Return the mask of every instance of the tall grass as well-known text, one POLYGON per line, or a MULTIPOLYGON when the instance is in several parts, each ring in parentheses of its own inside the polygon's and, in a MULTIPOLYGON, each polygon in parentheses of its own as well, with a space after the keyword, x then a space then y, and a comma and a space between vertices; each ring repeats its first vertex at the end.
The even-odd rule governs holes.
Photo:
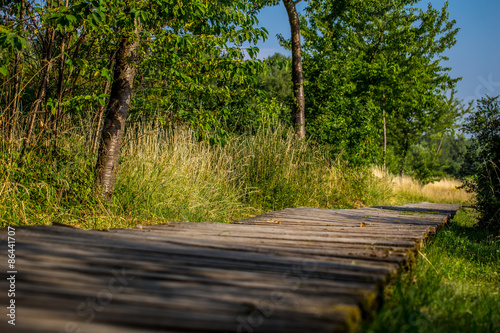
POLYGON ((454 189, 458 182, 446 181, 430 185, 422 186, 407 178, 402 179, 374 173, 371 169, 350 167, 341 159, 331 160, 322 149, 307 141, 296 138, 292 129, 277 123, 263 121, 261 125, 244 135, 227 137, 224 145, 211 145, 201 140, 188 128, 167 128, 153 124, 131 126, 125 134, 113 203, 110 205, 99 199, 93 180, 95 156, 89 152, 85 135, 74 134, 59 138, 59 146, 55 148, 48 142, 21 156, 19 146, 0 146, 2 161, 0 168, 0 225, 64 223, 85 228, 106 228, 130 226, 139 223, 155 223, 167 221, 212 221, 225 222, 284 208, 304 206, 323 208, 345 208, 421 201, 465 203, 469 198, 465 192, 454 189))
MULTIPOLYGON (((71 139, 65 140, 56 148, 49 144, 40 144, 32 148, 22 151, 20 146, 4 144, 0 146, 0 226, 15 225, 50 224, 54 222, 63 223, 89 228, 102 226, 102 221, 111 219, 111 214, 104 204, 96 194, 92 173, 93 158, 85 151, 85 142, 77 135, 72 135, 71 139)), ((119 219, 114 219, 113 225, 120 226, 119 219)))
POLYGON ((328 208, 339 207, 352 207, 358 205, 373 204, 388 197, 390 193, 390 189, 385 182, 375 178, 368 169, 354 168, 348 167, 341 159, 331 160, 326 156, 324 151, 304 140, 297 139, 291 128, 286 128, 279 125, 275 126, 265 124, 258 128, 255 135, 236 137, 227 148, 236 159, 235 170, 246 189, 246 202, 262 211, 282 209, 286 207, 308 206, 328 208))
POLYGON ((255 212, 253 208, 241 202, 245 191, 234 170, 235 158, 223 147, 209 145, 205 142, 197 140, 195 135, 190 129, 152 129, 148 131, 146 126, 133 128, 126 136, 114 198, 117 205, 115 212, 120 215, 127 215, 143 219, 163 219, 183 221, 228 221, 246 216, 255 212))
POLYGON ((349 168, 339 160, 331 162, 320 149, 303 140, 298 140, 290 128, 268 123, 256 129, 253 135, 244 135, 228 138, 225 144, 212 146, 197 139, 195 134, 188 129, 175 129, 148 130, 139 126, 127 134, 115 195, 117 214, 152 219, 203 221, 230 221, 271 210, 276 210, 288 207, 306 206, 330 208, 335 207, 350 207, 358 205, 377 203, 389 195, 390 190, 386 183, 376 178, 367 170, 349 168))

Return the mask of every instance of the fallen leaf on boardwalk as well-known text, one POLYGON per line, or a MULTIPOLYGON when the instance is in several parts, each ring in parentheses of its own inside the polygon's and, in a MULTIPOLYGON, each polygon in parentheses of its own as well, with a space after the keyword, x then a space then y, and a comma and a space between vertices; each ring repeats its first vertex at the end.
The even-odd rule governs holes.
POLYGON ((366 225, 363 221, 360 225, 360 227, 365 227, 366 225))

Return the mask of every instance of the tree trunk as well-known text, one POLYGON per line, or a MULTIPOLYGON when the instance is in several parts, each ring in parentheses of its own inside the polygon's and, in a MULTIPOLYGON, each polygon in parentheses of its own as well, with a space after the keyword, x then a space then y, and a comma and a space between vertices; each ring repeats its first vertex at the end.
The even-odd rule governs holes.
MULTIPOLYGON (((15 65, 14 70, 14 97, 13 104, 12 115, 10 123, 11 123, 9 131, 9 141, 11 145, 14 141, 14 137, 18 120, 18 113, 20 97, 20 80, 21 78, 19 69, 21 60, 21 52, 19 51, 16 55, 15 65)), ((23 36, 24 28, 24 23, 23 23, 25 11, 25 7, 24 0, 20 1, 20 10, 19 19, 21 31, 23 36)))
POLYGON ((119 160, 121 144, 130 103, 135 73, 133 62, 134 53, 139 44, 137 39, 132 40, 130 37, 123 35, 119 43, 117 52, 115 58, 115 66, 113 72, 114 77, 111 89, 107 112, 102 131, 96 167, 97 179, 102 193, 110 202, 114 189, 119 160))
MULTIPOLYGON (((95 131, 90 150, 91 153, 94 153, 100 136, 99 134, 100 132, 102 120, 104 112, 104 106, 101 106, 98 111, 97 116, 97 122, 96 131, 95 131)), ((109 81, 106 80, 105 86, 104 89, 104 94, 107 94, 109 89, 109 81)))
POLYGON ((386 168, 387 150, 387 138, 386 119, 386 113, 384 108, 383 111, 383 171, 386 172, 386 168))
POLYGON ((444 139, 445 136, 444 133, 443 133, 439 144, 436 151, 435 155, 438 156, 442 147, 442 146, 444 139))
POLYGON ((292 48, 292 77, 294 93, 294 105, 293 118, 297 135, 301 138, 305 138, 305 102, 303 82, 303 75, 301 51, 300 22, 296 8, 296 4, 301 1, 283 0, 283 3, 287 11, 291 28, 292 48))
POLYGON ((25 147, 30 145, 31 137, 33 133, 35 123, 37 114, 41 104, 45 98, 49 82, 49 76, 52 64, 52 51, 55 35, 55 30, 49 27, 47 30, 48 44, 45 52, 44 59, 42 65, 43 66, 40 81, 39 90, 38 88, 37 98, 33 104, 32 108, 30 112, 30 119, 27 133, 25 138, 24 145, 25 147))
MULTIPOLYGON (((57 102, 58 100, 56 112, 53 119, 53 133, 55 134, 55 138, 54 143, 56 147, 58 142, 57 137, 57 131, 61 119, 63 114, 62 101, 63 96, 64 92, 65 78, 64 80, 65 63, 66 59, 65 55, 66 47, 66 43, 70 41, 70 37, 62 32, 61 37, 60 58, 58 78, 57 95, 57 102)), ((69 7, 69 0, 66 0, 65 7, 69 7)))
POLYGON ((404 175, 404 171, 406 164, 406 160, 408 152, 410 147, 409 142, 409 138, 407 137, 405 137, 404 141, 403 150, 400 163, 400 176, 403 177, 404 175))
POLYGON ((64 92, 64 85, 65 81, 64 77, 65 63, 65 55, 64 55, 66 43, 66 36, 62 36, 61 45, 61 51, 59 69, 58 77, 57 94, 57 102, 58 100, 57 108, 55 114, 53 118, 53 133, 55 134, 55 138, 54 142, 57 147, 57 130, 59 126, 59 121, 62 116, 63 111, 62 108, 62 100, 64 92))
POLYGON ((14 141, 15 132, 18 120, 19 98, 20 90, 20 79, 19 68, 21 57, 21 52, 16 53, 16 58, 14 68, 14 90, 12 114, 10 118, 9 138, 9 142, 11 145, 14 141))

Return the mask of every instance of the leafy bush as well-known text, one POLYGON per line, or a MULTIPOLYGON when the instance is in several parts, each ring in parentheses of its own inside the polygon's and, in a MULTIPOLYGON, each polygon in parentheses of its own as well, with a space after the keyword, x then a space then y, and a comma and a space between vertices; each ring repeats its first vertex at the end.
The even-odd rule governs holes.
POLYGON ((478 105, 475 111, 471 113, 463 127, 464 131, 472 136, 472 143, 468 148, 465 164, 464 163, 465 172, 470 172, 473 176, 465 182, 464 186, 468 191, 476 193, 478 211, 481 213, 480 224, 484 228, 500 229, 500 105, 499 96, 495 97, 488 96, 478 101, 478 105))

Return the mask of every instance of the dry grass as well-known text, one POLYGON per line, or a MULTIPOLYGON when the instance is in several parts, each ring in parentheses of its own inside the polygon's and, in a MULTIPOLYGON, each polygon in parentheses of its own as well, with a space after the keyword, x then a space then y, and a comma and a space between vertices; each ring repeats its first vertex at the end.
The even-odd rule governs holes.
POLYGON ((231 221, 251 214, 255 211, 242 203, 240 196, 244 193, 241 183, 237 182, 233 171, 234 157, 221 147, 209 145, 196 139, 194 133, 189 130, 148 130, 144 126, 129 130, 124 147, 115 194, 115 201, 119 207, 116 213, 121 216, 127 215, 144 219, 160 220, 165 219, 187 221, 231 221))
POLYGON ((423 199, 428 202, 443 203, 469 204, 472 202, 473 196, 471 193, 467 193, 464 189, 458 189, 462 185, 461 181, 454 179, 443 179, 437 182, 431 183, 423 186, 412 178, 408 177, 397 177, 393 180, 394 186, 394 191, 397 196, 410 199, 419 200, 423 199))
POLYGON ((392 182, 394 196, 391 200, 390 204, 398 204, 423 201, 437 203, 472 204, 474 197, 472 193, 468 193, 463 189, 458 189, 463 183, 459 180, 445 178, 436 182, 423 185, 419 182, 411 177, 407 176, 403 176, 403 177, 386 174, 379 168, 373 168, 373 174, 379 178, 385 178, 392 182))

